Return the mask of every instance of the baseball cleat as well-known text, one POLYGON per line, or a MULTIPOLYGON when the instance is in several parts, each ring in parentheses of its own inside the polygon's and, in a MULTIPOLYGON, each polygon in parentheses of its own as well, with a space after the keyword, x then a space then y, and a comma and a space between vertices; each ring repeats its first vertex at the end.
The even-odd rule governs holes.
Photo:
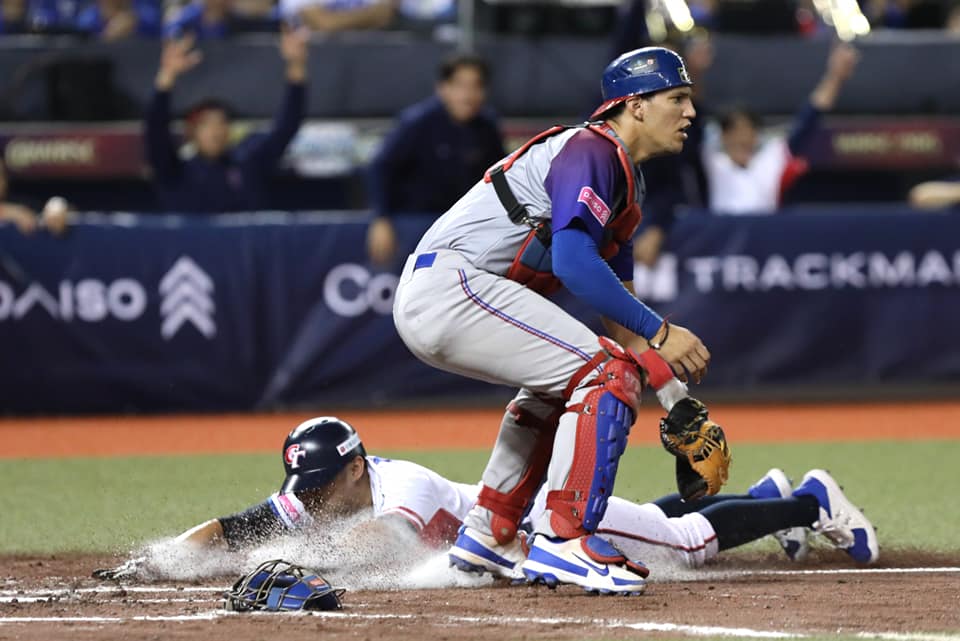
MULTIPOLYGON (((783 471, 778 468, 772 468, 746 491, 750 496, 757 499, 788 498, 792 496, 792 484, 783 471)), ((809 529, 802 527, 792 527, 772 533, 773 537, 777 540, 790 560, 795 561, 804 561, 810 552, 809 537, 809 529)))
POLYGON ((568 540, 538 534, 534 538, 527 558, 520 567, 528 583, 542 583, 553 589, 561 584, 575 584, 590 592, 602 594, 641 595, 646 586, 645 579, 649 572, 642 564, 629 561, 614 545, 599 537, 590 535, 568 540))
POLYGON ((879 558, 878 542, 875 529, 862 512, 847 499, 840 487, 830 474, 823 470, 811 470, 804 477, 800 485, 792 491, 793 496, 809 495, 815 497, 820 506, 818 521, 813 524, 813 530, 825 538, 836 547, 843 549, 856 561, 862 563, 872 563, 879 558))
POLYGON ((459 529, 458 538, 448 552, 450 565, 462 571, 480 574, 488 572, 501 577, 513 580, 522 580, 523 576, 518 569, 526 555, 520 537, 515 538, 509 545, 501 545, 491 536, 464 525, 459 529))

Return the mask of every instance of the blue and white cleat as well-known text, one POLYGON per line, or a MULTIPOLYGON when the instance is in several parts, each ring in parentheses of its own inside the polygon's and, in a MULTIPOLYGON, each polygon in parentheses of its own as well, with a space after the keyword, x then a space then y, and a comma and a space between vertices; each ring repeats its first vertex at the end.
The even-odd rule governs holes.
POLYGON ((863 513, 846 498, 840 487, 830 474, 823 470, 810 470, 804 477, 800 485, 792 491, 793 496, 814 496, 820 505, 818 521, 813 524, 813 530, 825 538, 836 547, 844 550, 858 563, 873 563, 879 558, 878 540, 875 529, 863 513))
POLYGON ((537 534, 534 538, 527 558, 520 567, 528 583, 542 583, 553 589, 560 584, 578 585, 587 591, 602 594, 635 595, 642 594, 646 586, 645 578, 650 574, 646 566, 631 561, 609 542, 595 535, 590 535, 568 540, 537 534))
POLYGON ((501 545, 491 536, 464 525, 459 529, 458 538, 447 554, 451 565, 462 571, 480 574, 488 572, 501 577, 517 581, 524 580, 519 568, 526 556, 520 536, 508 545, 501 545))
MULTIPOLYGON (((792 488, 791 483, 783 471, 778 468, 772 468, 746 491, 752 497, 758 499, 767 499, 788 498, 792 496, 792 488)), ((806 559, 810 552, 809 535, 809 529, 802 527, 794 527, 774 532, 772 535, 779 543, 790 560, 795 561, 802 561, 806 559)))

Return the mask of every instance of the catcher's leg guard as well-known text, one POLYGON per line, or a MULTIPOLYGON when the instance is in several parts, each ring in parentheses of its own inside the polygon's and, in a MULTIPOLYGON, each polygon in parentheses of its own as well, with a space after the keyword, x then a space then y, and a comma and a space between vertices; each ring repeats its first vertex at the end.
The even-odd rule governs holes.
MULTIPOLYGON (((587 365, 600 368, 600 374, 574 391, 565 413, 561 418, 548 477, 550 491, 547 496, 544 518, 537 525, 538 531, 568 539, 579 537, 596 530, 605 511, 608 499, 612 493, 620 456, 625 451, 629 430, 634 422, 642 388, 640 370, 635 360, 611 341, 601 338, 602 351, 587 365)), ((592 372, 587 371, 581 380, 592 372)))
POLYGON ((514 540, 521 520, 546 474, 559 418, 564 411, 563 401, 559 399, 544 399, 524 390, 508 405, 495 448, 483 477, 483 484, 477 504, 465 521, 468 526, 491 534, 499 544, 506 545, 514 540))

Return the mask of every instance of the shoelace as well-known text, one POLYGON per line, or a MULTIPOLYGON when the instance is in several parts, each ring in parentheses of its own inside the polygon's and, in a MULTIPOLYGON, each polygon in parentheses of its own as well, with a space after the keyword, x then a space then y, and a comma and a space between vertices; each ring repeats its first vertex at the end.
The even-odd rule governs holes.
POLYGON ((820 534, 839 547, 847 548, 854 544, 854 537, 852 529, 849 526, 850 520, 850 516, 846 514, 839 514, 825 524, 822 520, 814 523, 815 531, 820 534))

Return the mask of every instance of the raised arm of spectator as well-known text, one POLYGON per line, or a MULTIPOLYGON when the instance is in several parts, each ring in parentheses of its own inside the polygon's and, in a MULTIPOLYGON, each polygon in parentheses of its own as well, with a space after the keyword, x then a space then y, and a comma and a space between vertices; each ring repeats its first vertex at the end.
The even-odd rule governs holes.
POLYGON ((145 122, 145 145, 147 159, 156 177, 162 181, 177 174, 181 168, 175 142, 169 130, 169 124, 171 116, 171 92, 179 76, 199 64, 202 58, 201 52, 192 50, 194 40, 191 35, 180 39, 165 42, 162 49, 160 66, 155 78, 153 95, 147 110, 145 122))
POLYGON ((396 13, 397 5, 397 0, 381 0, 371 5, 350 9, 332 9, 318 5, 304 6, 299 13, 300 19, 313 30, 331 32, 350 30, 381 29, 389 25, 396 13))
POLYGON ((287 146, 299 130, 305 116, 306 106, 306 89, 309 31, 303 28, 295 30, 284 28, 279 45, 281 56, 286 63, 285 75, 287 82, 286 92, 282 106, 275 116, 270 130, 257 146, 253 153, 256 162, 262 166, 264 171, 272 171, 280 160, 287 146))
POLYGON ((788 145, 791 153, 795 156, 802 155, 802 151, 819 125, 823 113, 833 109, 840 91, 853 72, 859 61, 860 53, 852 46, 844 42, 835 46, 828 57, 827 66, 823 76, 811 93, 808 100, 801 108, 795 117, 792 129, 788 138, 788 145))

